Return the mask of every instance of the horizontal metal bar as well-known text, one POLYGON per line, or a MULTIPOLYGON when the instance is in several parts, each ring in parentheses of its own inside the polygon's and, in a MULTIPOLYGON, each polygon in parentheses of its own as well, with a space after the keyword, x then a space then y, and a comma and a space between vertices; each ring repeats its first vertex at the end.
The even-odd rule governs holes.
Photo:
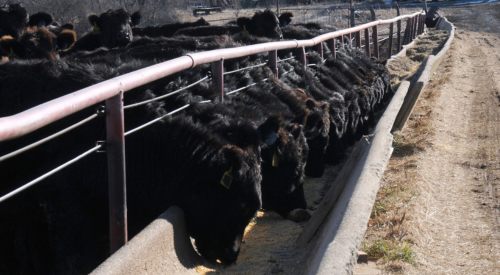
POLYGON ((99 115, 95 114, 79 122, 54 134, 27 146, 0 157, 0 162, 22 153, 36 147, 61 135, 72 130, 97 117, 99 115))
POLYGON ((223 73, 223 75, 227 75, 242 71, 255 68, 260 67, 267 65, 267 63, 262 63, 260 64, 259 64, 243 68, 236 70, 231 71, 223 73))
POLYGON ((138 127, 133 129, 129 131, 124 134, 126 136, 133 133, 150 125, 156 122, 157 122, 167 116, 170 115, 174 114, 183 110, 190 106, 190 104, 188 104, 184 106, 171 112, 166 114, 151 121, 138 127))
POLYGON ((96 151, 102 147, 102 145, 98 145, 93 148, 85 152, 77 157, 54 169, 43 175, 24 185, 5 195, 1 197, 0 198, 0 203, 11 197, 24 190, 30 187, 48 177, 59 171, 72 164, 86 156, 96 151))
POLYGON ((144 101, 137 103, 124 106, 124 109, 127 109, 143 105, 159 100, 166 98, 173 95, 190 88, 208 79, 208 76, 205 77, 187 86, 162 96, 156 97, 152 99, 144 101))

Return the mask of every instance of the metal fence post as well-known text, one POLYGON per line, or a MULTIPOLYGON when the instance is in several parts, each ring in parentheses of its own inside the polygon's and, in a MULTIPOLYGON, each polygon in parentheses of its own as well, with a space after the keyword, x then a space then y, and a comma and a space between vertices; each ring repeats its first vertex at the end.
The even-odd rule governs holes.
POLYGON ((361 48, 361 31, 357 31, 356 34, 356 46, 357 48, 361 48))
POLYGON ((223 64, 224 58, 219 61, 213 62, 211 66, 213 81, 216 87, 216 89, 219 93, 219 98, 221 103, 223 102, 224 98, 224 68, 223 64))
POLYGON ((355 9, 353 8, 352 7, 350 11, 351 11, 350 17, 351 25, 350 27, 352 27, 350 28, 355 27, 355 9))
POLYGON ((306 69, 307 63, 306 55, 304 46, 296 49, 296 56, 299 62, 303 65, 304 69, 306 69))
POLYGON ((390 59, 392 55, 393 39, 394 27, 394 23, 390 23, 389 32, 389 37, 388 54, 387 59, 390 59))
POLYGON ((330 39, 326 41, 329 48, 331 52, 333 59, 336 59, 336 42, 335 38, 331 38, 333 39, 330 39))
POLYGON ((372 27, 372 32, 373 32, 372 36, 373 36, 374 50, 374 54, 376 59, 378 60, 379 58, 379 51, 378 34, 378 26, 376 25, 372 27))
POLYGON ((109 206, 110 246, 111 255, 128 241, 127 230, 127 214, 126 191, 125 151, 124 123, 123 106, 123 90, 120 88, 120 93, 106 100, 106 113, 107 135, 106 150, 108 159, 109 201, 109 206))
POLYGON ((274 51, 269 51, 268 54, 269 64, 268 64, 273 73, 276 78, 279 78, 279 75, 277 67, 277 50, 272 50, 274 51))
POLYGON ((318 44, 314 45, 313 49, 315 49, 313 50, 320 54, 322 61, 324 57, 323 48, 323 43, 321 42, 318 44))
POLYGON ((419 22, 418 21, 419 17, 417 16, 415 16, 414 19, 413 30, 412 35, 413 33, 412 38, 413 41, 417 36, 417 26, 419 22))
POLYGON ((370 41, 369 30, 367 27, 364 31, 365 35, 365 48, 366 54, 368 57, 372 57, 371 56, 370 41))
POLYGON ((397 23, 397 52, 401 51, 401 34, 402 24, 402 20, 398 20, 397 23))

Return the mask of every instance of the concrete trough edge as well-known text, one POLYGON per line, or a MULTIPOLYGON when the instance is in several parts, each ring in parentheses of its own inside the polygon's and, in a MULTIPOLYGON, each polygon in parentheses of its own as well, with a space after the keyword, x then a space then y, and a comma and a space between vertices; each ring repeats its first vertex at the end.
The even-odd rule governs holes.
MULTIPOLYGON (((361 242, 376 194, 379 187, 379 183, 392 152, 392 136, 390 128, 401 105, 409 83, 401 85, 378 124, 373 135, 362 140, 369 148, 363 156, 362 168, 356 169, 351 177, 357 179, 354 183, 347 186, 336 204, 325 221, 322 231, 312 241, 316 247, 307 264, 307 274, 351 274, 357 258, 357 248, 361 242)), ((203 259, 194 251, 185 227, 184 214, 180 208, 173 206, 154 221, 93 271, 92 275, 119 274, 197 274, 195 267, 203 263, 203 259)), ((413 46, 412 42, 404 47, 406 48, 413 46)), ((443 53, 438 59, 442 60, 443 53)), ((444 27, 449 26, 441 22, 444 27)))
MULTIPOLYGON (((313 246, 310 259, 306 264, 306 274, 352 274, 357 260, 358 248, 362 241, 370 215, 380 184, 380 180, 388 163, 393 150, 391 129, 404 102, 410 85, 409 81, 403 81, 391 102, 376 127, 372 135, 361 140, 356 146, 369 146, 359 164, 363 168, 355 168, 348 182, 341 195, 311 242, 313 246)), ((454 35, 454 26, 445 18, 441 18, 436 28, 450 30, 447 41, 441 51, 426 64, 425 74, 419 77, 423 84, 422 89, 429 80, 432 73, 436 70, 450 46, 454 35)))

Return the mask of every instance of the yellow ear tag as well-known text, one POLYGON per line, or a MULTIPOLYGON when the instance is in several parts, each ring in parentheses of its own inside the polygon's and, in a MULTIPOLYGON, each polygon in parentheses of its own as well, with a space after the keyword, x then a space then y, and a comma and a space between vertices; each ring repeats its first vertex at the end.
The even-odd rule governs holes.
POLYGON ((11 46, 10 51, 8 55, 9 59, 12 58, 19 58, 19 56, 13 52, 13 50, 11 46))
POLYGON ((227 171, 224 174, 220 183, 221 183, 221 185, 228 189, 229 189, 231 185, 233 180, 232 171, 233 166, 231 166, 231 168, 227 171))
POLYGON ((94 21, 93 34, 101 34, 101 30, 100 29, 96 24, 94 21))
POLYGON ((279 156, 277 152, 277 151, 276 149, 272 159, 272 166, 274 167, 278 167, 279 165, 280 159, 279 161, 279 156))
POLYGON ((244 29, 242 33, 242 35, 246 37, 249 36, 249 33, 246 29, 246 25, 244 25, 243 28, 244 29))

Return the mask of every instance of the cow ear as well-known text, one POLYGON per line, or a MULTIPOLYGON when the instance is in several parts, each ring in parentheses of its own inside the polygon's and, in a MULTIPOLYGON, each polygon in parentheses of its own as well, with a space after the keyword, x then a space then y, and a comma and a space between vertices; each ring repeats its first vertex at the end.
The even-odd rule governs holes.
POLYGON ((298 125, 294 125, 293 129, 290 132, 290 133, 294 138, 296 141, 300 136, 301 131, 302 133, 302 126, 298 125))
POLYGON ((310 99, 307 99, 306 102, 306 106, 307 106, 309 110, 313 110, 316 106, 316 102, 315 104, 314 100, 310 99))
POLYGON ((243 151, 239 148, 232 145, 225 145, 220 149, 220 153, 226 158, 226 164, 224 169, 225 171, 221 178, 220 184, 229 190, 234 178, 237 177, 239 178, 239 174, 243 166, 243 151))
POLYGON ((54 20, 53 16, 47 13, 43 12, 39 12, 30 16, 29 17, 28 25, 31 27, 37 26, 38 27, 45 27, 51 24, 54 20))
POLYGON ((63 25, 62 24, 61 28, 67 30, 74 30, 74 24, 72 23, 67 23, 63 25))
POLYGON ((273 115, 273 116, 268 117, 265 122, 258 127, 258 129, 262 137, 262 141, 267 144, 272 144, 276 141, 278 132, 283 119, 281 116, 277 115, 273 115))
POLYGON ((77 38, 76 32, 75 32, 72 30, 65 30, 61 32, 57 38, 57 44, 60 50, 65 50, 69 48, 76 42, 77 38))
POLYGON ((92 14, 88 16, 88 18, 90 25, 94 27, 95 26, 99 26, 100 24, 100 20, 99 16, 95 14, 92 14))
POLYGON ((0 47, 4 52, 8 54, 9 59, 19 59, 22 54, 22 47, 20 43, 15 39, 10 36, 5 36, 0 39, 0 47))
POLYGON ((140 24, 141 22, 142 16, 140 11, 137 11, 133 13, 131 17, 131 26, 136 26, 140 24))

